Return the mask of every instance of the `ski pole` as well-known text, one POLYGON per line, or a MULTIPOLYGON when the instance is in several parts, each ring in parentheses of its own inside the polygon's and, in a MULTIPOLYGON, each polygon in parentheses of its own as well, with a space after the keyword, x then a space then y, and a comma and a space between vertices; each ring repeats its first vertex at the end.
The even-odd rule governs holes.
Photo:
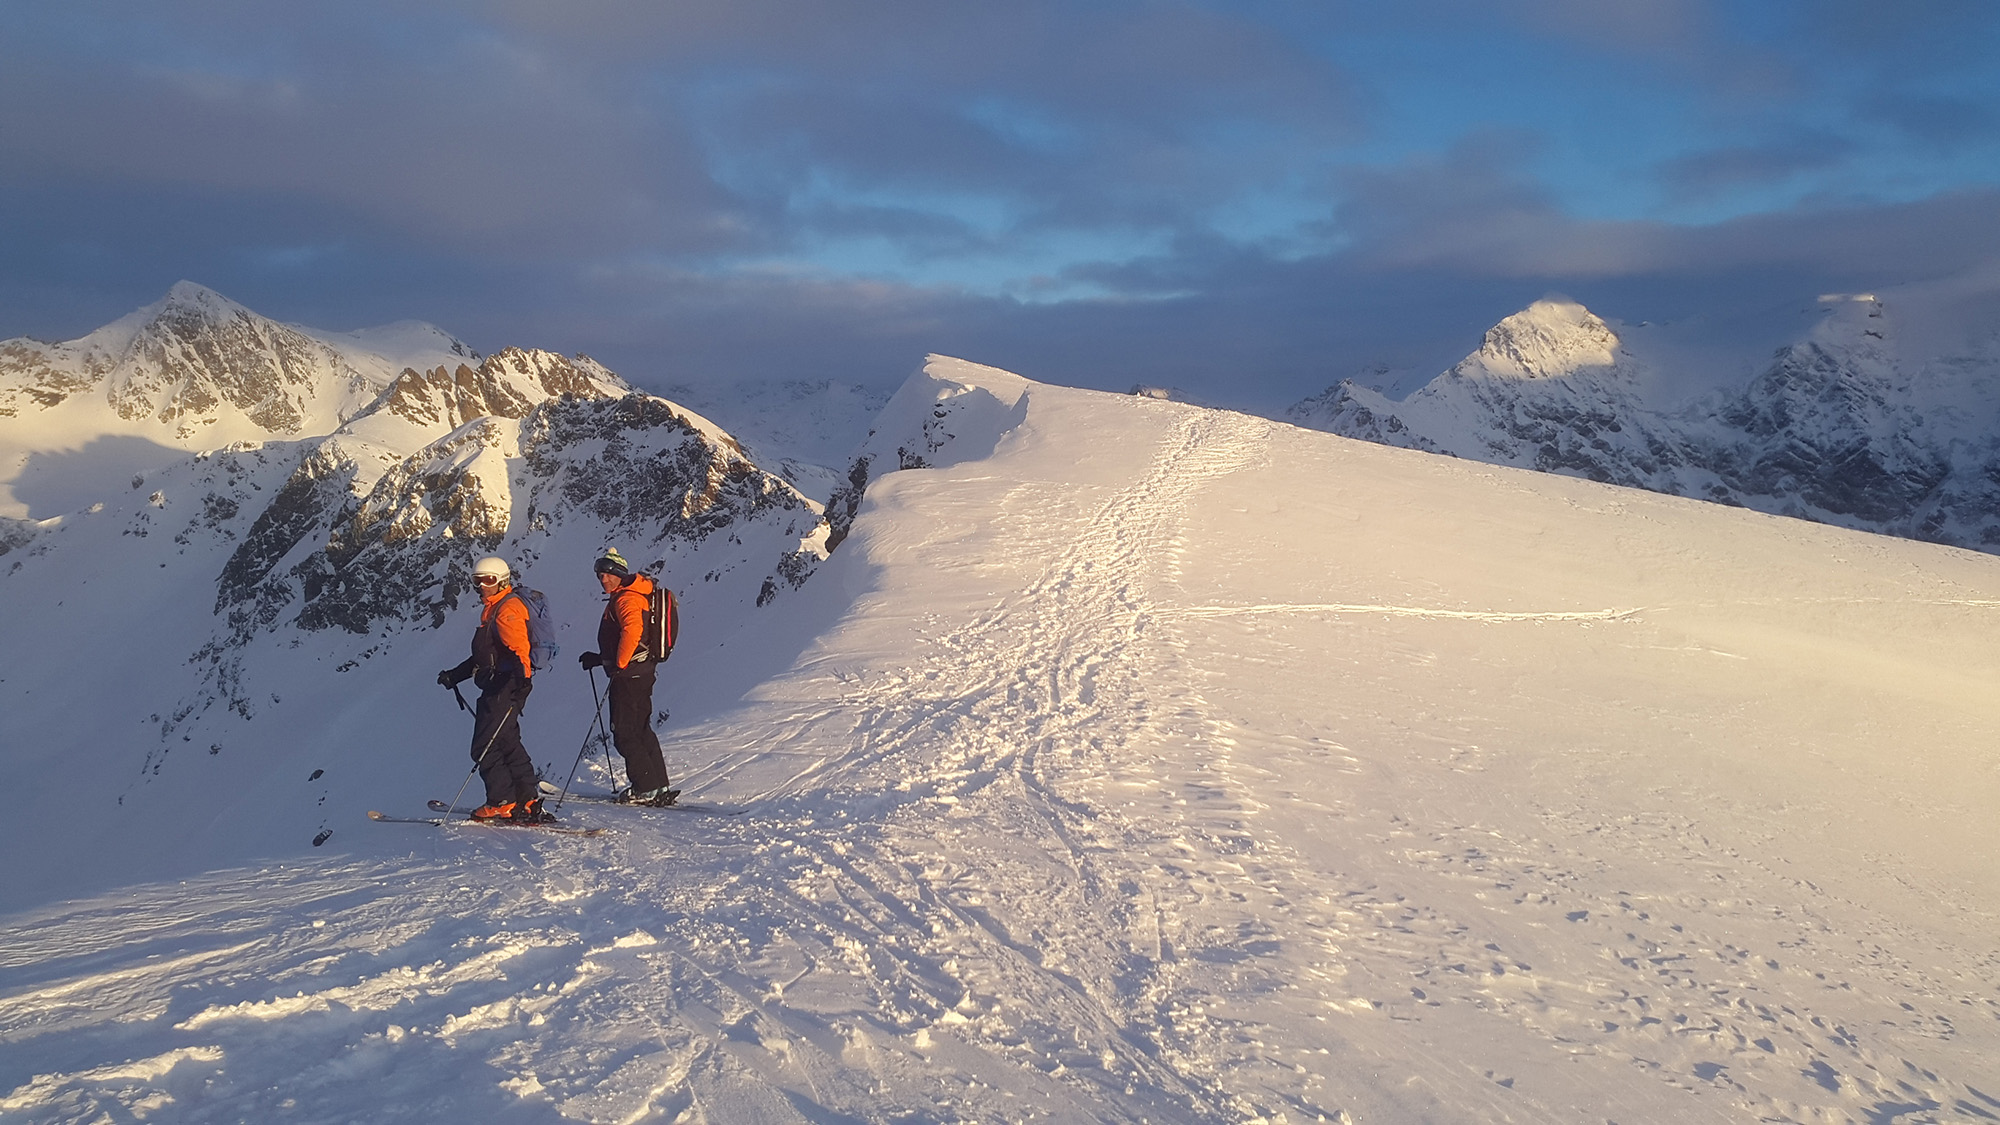
POLYGON ((599 700, 593 668, 590 672, 590 679, 594 703, 596 707, 595 716, 601 742, 604 748, 604 758, 608 778, 615 795, 618 788, 615 771, 611 763, 612 755, 611 738, 608 732, 604 730, 603 715, 603 703, 599 700))
MULTIPOLYGON (((473 776, 483 764, 484 759, 496 739, 499 731, 514 711, 514 705, 510 704, 490 733, 485 745, 475 759, 474 764, 447 807, 456 809, 458 800, 473 776)), ((477 718, 475 713, 475 724, 477 718)))
POLYGON ((457 683, 452 683, 451 688, 461 709, 470 712, 474 709, 468 705, 461 692, 457 683))
POLYGON ((597 724, 594 715, 592 724, 586 727, 586 732, 576 760, 573 764, 571 772, 562 789, 555 807, 555 811, 560 811, 582 761, 589 748, 594 729, 597 724))

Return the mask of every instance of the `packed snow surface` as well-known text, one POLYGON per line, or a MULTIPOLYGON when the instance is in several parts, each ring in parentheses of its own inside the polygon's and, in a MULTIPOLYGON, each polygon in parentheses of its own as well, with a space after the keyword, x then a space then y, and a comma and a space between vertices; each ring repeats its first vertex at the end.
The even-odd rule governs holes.
MULTIPOLYGON (((318 729, 272 730, 259 788, 210 777, 222 808, 322 794, 334 832, 323 848, 274 838, 227 858, 188 843, 147 858, 174 877, 121 886, 116 868, 60 831, 9 834, 7 867, 59 871, 87 894, 47 893, 0 920, 0 1120, 43 1121, 1992 1121, 2000 1118, 2000 559, 1588 482, 1441 458, 1146 397, 1072 391, 941 358, 899 392, 870 441, 925 465, 876 476, 846 542, 791 601, 729 628, 710 660, 678 656, 663 672, 669 767, 706 812, 568 804, 564 820, 611 829, 604 837, 368 823, 366 808, 419 816, 466 768, 456 714, 425 681, 463 645, 464 613, 362 672, 372 693, 320 704, 318 729)), ((117 744, 26 760, 11 797, 81 809, 168 790, 127 784, 117 744)), ((537 689, 529 749, 560 778, 589 726, 588 688, 572 667, 537 689)), ((214 814, 194 794, 129 814, 158 820, 164 837, 214 814)), ((364 681, 302 675, 289 691, 356 692, 364 681)))

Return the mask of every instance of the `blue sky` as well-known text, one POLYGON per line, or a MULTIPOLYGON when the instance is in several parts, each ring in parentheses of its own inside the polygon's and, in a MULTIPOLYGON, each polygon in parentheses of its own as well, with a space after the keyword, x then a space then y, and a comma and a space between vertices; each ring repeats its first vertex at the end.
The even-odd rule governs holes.
POLYGON ((1372 364, 1423 365, 1467 350, 1491 322, 1554 290, 1626 320, 1696 317, 1808 300, 1818 292, 1992 274, 2000 264, 2000 7, 1983 0, 1704 2, 1700 0, 1409 0, 1403 3, 916 2, 380 2, 309 6, 165 2, 0 6, 0 336, 72 337, 195 279, 275 317, 332 329, 424 318, 488 350, 511 343, 588 352, 641 382, 782 375, 895 381, 935 350, 1088 386, 1162 381, 1251 406, 1292 400, 1372 364))

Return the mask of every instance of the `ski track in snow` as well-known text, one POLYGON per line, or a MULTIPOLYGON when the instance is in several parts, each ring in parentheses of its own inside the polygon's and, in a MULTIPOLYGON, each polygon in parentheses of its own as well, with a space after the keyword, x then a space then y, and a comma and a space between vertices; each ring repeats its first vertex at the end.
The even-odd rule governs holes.
POLYGON ((591 841, 380 827, 412 834, 410 856, 235 873, 45 910, 0 929, 0 1112, 8 1121, 346 1121, 360 1104, 374 1120, 643 1121, 2000 1120, 2000 1068, 1991 1057, 2000 953, 1951 949, 1871 904, 1844 901, 1673 811, 1604 807, 1580 773, 1550 792, 1512 785, 1475 741, 1429 736, 1430 758, 1248 732, 1196 690, 1204 631, 1217 619, 1369 616, 1434 619, 1437 628, 1512 623, 1634 629, 1660 608, 1509 612, 1356 604, 1173 605, 1186 521, 1205 488, 1265 462, 1272 424, 1238 415, 1173 408, 1149 469, 1105 495, 1079 527, 1061 522, 1034 575, 998 604, 936 634, 901 672, 854 676, 759 729, 696 730, 676 749, 701 764, 681 782, 691 797, 753 807, 741 819, 570 806, 567 818, 618 829, 591 841), (1327 767, 1407 800, 1400 808, 1360 809, 1328 782, 1327 767), (1465 791, 1487 786, 1533 804, 1464 823, 1465 791), (1629 879, 1660 867, 1691 872, 1663 895, 1629 879), (1337 847, 1287 831, 1310 815, 1337 847))

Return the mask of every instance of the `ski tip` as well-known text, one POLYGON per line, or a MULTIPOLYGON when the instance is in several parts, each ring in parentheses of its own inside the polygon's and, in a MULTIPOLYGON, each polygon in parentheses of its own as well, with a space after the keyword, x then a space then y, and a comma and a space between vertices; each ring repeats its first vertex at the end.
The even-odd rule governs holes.
POLYGON ((370 819, 377 820, 385 820, 387 815, 377 810, 368 810, 367 815, 370 819))

